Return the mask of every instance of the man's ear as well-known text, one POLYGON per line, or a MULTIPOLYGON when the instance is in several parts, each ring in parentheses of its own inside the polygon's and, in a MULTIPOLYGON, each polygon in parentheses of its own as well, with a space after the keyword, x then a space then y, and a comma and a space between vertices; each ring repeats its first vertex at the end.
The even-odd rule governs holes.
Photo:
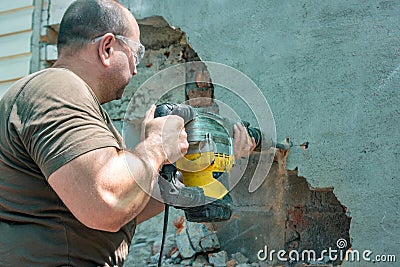
POLYGON ((106 33, 100 41, 100 46, 99 44, 98 50, 99 56, 101 61, 104 66, 109 67, 111 63, 111 56, 113 52, 113 45, 115 41, 115 38, 113 34, 111 33, 106 33))

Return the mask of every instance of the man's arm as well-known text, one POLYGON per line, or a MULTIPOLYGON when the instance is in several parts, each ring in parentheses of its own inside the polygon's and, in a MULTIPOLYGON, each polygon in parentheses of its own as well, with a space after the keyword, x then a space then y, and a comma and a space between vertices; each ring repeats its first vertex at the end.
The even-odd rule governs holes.
POLYGON ((81 155, 63 166, 50 175, 48 180, 50 185, 77 219, 90 228, 113 232, 118 231, 121 227, 141 213, 149 201, 152 190, 159 170, 164 163, 174 162, 186 153, 188 146, 186 133, 183 129, 183 119, 177 116, 167 116, 150 120, 147 124, 145 138, 133 151, 119 151, 115 148, 102 148, 81 155))
POLYGON ((136 218, 137 225, 157 215, 163 211, 164 211, 165 207, 165 203, 161 202, 154 198, 151 198, 147 205, 146 206, 142 211, 136 218))

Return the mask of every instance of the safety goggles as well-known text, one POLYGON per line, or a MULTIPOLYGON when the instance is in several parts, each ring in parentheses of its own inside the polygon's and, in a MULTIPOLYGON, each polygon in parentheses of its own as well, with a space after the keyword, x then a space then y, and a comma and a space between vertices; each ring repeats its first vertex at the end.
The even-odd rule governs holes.
MULTIPOLYGON (((139 42, 134 41, 124 36, 114 34, 114 37, 119 40, 127 46, 129 47, 134 57, 135 61, 135 65, 137 66, 143 58, 145 53, 145 47, 139 42)), ((95 43, 103 38, 103 36, 100 36, 92 40, 93 43, 95 43)))

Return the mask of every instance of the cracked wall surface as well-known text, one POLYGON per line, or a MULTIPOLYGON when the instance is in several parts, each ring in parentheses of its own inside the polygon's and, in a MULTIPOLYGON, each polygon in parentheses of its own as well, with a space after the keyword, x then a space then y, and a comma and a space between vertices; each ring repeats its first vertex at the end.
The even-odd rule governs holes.
MULTIPOLYGON (((214 224, 222 244, 221 248, 231 254, 242 251, 251 261, 258 261, 255 253, 266 244, 279 249, 302 251, 312 249, 319 254, 323 249, 334 246, 337 239, 342 238, 350 240, 349 235, 350 219, 346 214, 345 209, 336 198, 332 188, 315 189, 311 187, 303 177, 297 177, 297 171, 287 173, 285 163, 275 164, 262 187, 254 193, 248 193, 248 180, 252 178, 252 174, 259 161, 256 154, 252 159, 245 173, 245 177, 231 193, 235 204, 233 219, 226 223, 218 223, 214 224)), ((139 21, 141 32, 145 36, 142 40, 148 51, 139 70, 148 73, 155 73, 174 64, 199 59, 196 53, 187 43, 185 34, 179 29, 172 28, 162 17, 150 17, 139 21), (186 53, 192 56, 182 56, 186 53)), ((193 69, 186 69, 186 73, 177 74, 189 80, 206 80, 210 82, 201 82, 186 84, 164 97, 159 102, 167 101, 181 102, 188 98, 190 105, 204 108, 213 107, 214 87, 206 67, 193 69), (197 97, 207 97, 207 101, 191 101, 197 97)), ((105 105, 115 122, 123 119, 125 114, 124 103, 132 98, 130 86, 122 100, 105 105)), ((134 98, 142 99, 134 106, 130 125, 138 132, 142 118, 134 115, 144 113, 140 110, 135 110, 141 106, 149 106, 150 102, 146 104, 146 95, 150 95, 156 92, 143 92, 144 96, 135 94, 134 98)), ((286 161, 288 152, 284 152, 286 161)))
MULTIPOLYGON (((227 222, 213 224, 219 234, 221 246, 230 253, 240 252, 256 262, 257 252, 267 245, 270 250, 283 250, 288 253, 293 250, 301 252, 305 250, 314 250, 318 258, 322 250, 330 248, 337 249, 336 243, 338 239, 350 240, 349 232, 351 219, 348 215, 346 207, 341 204, 333 193, 333 188, 313 188, 304 177, 298 176, 298 170, 280 172, 279 163, 275 162, 261 187, 253 193, 248 193, 248 185, 260 159, 256 152, 250 159, 249 164, 243 166, 246 170, 242 179, 231 192, 235 207, 233 211, 232 219, 227 222)), ((274 257, 273 261, 264 261, 269 264, 285 264, 274 257)), ((341 264, 339 260, 330 262, 326 259, 325 264, 341 264)), ((342 249, 344 254, 351 246, 350 241, 347 246, 342 249)))
MULTIPOLYGON (((400 171, 398 147, 400 143, 399 83, 400 47, 398 43, 400 36, 399 20, 400 2, 392 0, 376 1, 290 1, 260 1, 244 2, 240 0, 188 2, 173 0, 163 3, 154 1, 125 1, 124 2, 138 18, 161 14, 171 25, 179 25, 189 38, 191 44, 202 59, 223 63, 236 68, 248 75, 260 88, 268 100, 275 118, 278 140, 288 135, 297 143, 306 140, 310 141, 310 147, 306 152, 293 149, 288 159, 288 168, 293 170, 297 167, 299 176, 307 177, 307 181, 315 188, 334 187, 334 192, 340 202, 348 208, 347 212, 352 218, 350 230, 351 242, 354 249, 369 249, 376 253, 397 253, 400 243, 399 214, 398 207, 400 203, 398 176, 400 171)), ((223 97, 216 90, 215 99, 223 97)), ((363 267, 374 264, 365 262, 363 267)), ((347 265, 356 267, 358 262, 347 265)), ((396 266, 388 262, 386 266, 396 266)))

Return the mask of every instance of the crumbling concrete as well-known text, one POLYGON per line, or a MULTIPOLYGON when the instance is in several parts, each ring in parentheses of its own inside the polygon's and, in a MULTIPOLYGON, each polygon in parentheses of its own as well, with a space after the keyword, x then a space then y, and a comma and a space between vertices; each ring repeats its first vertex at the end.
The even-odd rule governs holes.
MULTIPOLYGON (((345 239, 349 245, 342 248, 343 252, 350 248, 350 239, 349 232, 351 218, 346 214, 347 210, 337 199, 333 192, 333 188, 324 188, 320 189, 312 188, 304 177, 299 177, 296 170, 282 173, 279 167, 280 162, 275 162, 260 189, 252 193, 248 193, 248 186, 255 168, 259 161, 259 156, 255 153, 251 157, 243 178, 237 186, 231 192, 235 207, 231 221, 220 223, 215 223, 214 227, 217 232, 221 243, 221 247, 229 253, 241 252, 255 262, 258 258, 256 254, 266 246, 271 250, 285 250, 288 254, 292 249, 300 252, 307 250, 314 250, 318 258, 322 250, 330 248, 337 249, 337 240, 341 238, 345 239)), ((270 264, 280 264, 275 257, 275 261, 265 261, 270 264)), ((336 260, 334 264, 340 264, 336 260)))
POLYGON ((211 253, 207 256, 209 256, 209 260, 208 260, 211 265, 217 267, 226 267, 226 263, 228 259, 226 251, 221 251, 216 253, 211 253))
MULTIPOLYGON (((397 148, 400 144, 399 88, 400 80, 400 30, 399 23, 400 1, 393 0, 333 1, 329 0, 315 1, 302 0, 298 1, 263 0, 249 1, 236 0, 224 1, 186 1, 172 0, 161 2, 157 0, 135 1, 122 0, 138 18, 161 14, 170 24, 180 26, 186 33, 195 49, 203 59, 229 65, 248 75, 260 88, 267 98, 275 119, 279 139, 287 135, 297 142, 310 141, 311 145, 307 153, 293 150, 288 160, 288 168, 294 170, 297 166, 299 175, 305 177, 312 186, 322 188, 334 186, 334 192, 342 204, 347 206, 352 215, 351 232, 353 249, 369 249, 376 253, 399 254, 400 238, 400 215, 398 209, 400 205, 400 194, 398 177, 400 154, 397 148)), ((376 266, 371 262, 353 262, 345 266, 376 266)), ((217 89, 214 94, 217 100, 226 96, 217 89)), ((385 266, 398 266, 398 263, 385 263, 385 266)))
MULTIPOLYGON (((251 157, 248 166, 237 164, 237 168, 246 168, 243 178, 239 184, 232 192, 235 208, 233 217, 229 222, 212 224, 219 235, 222 250, 226 250, 229 254, 242 253, 248 258, 248 262, 241 262, 237 259, 231 258, 239 264, 246 264, 258 262, 257 252, 267 246, 276 250, 283 249, 287 251, 295 250, 300 252, 304 250, 313 249, 317 253, 330 247, 336 248, 336 241, 340 238, 346 239, 349 245, 344 250, 350 247, 349 229, 350 225, 350 218, 346 215, 346 211, 333 194, 333 188, 315 189, 308 184, 305 178, 297 176, 297 170, 286 172, 286 159, 288 151, 282 151, 279 160, 273 165, 271 170, 260 189, 253 193, 248 193, 248 185, 257 164, 264 164, 259 162, 259 155, 255 154, 251 157)), ((178 29, 171 27, 160 17, 154 17, 138 21, 143 35, 147 37, 142 40, 148 49, 142 64, 139 68, 139 72, 145 73, 146 77, 175 64, 199 59, 196 53, 187 42, 185 34, 178 29)), ((179 103, 188 100, 193 106, 218 112, 218 107, 213 103, 214 89, 211 78, 205 68, 198 68, 194 70, 187 70, 182 75, 185 79, 194 80, 199 82, 186 84, 184 79, 182 88, 163 96, 160 102, 170 101, 179 103), (205 97, 199 102, 195 99, 199 97, 205 97)), ((174 237, 180 252, 179 257, 187 260, 186 264, 196 264, 196 255, 203 250, 193 247, 190 236, 185 231, 181 231, 174 237)), ((105 105, 110 112, 112 118, 117 122, 124 118, 126 106, 135 91, 128 87, 128 91, 122 100, 105 105)), ((142 118, 132 112, 129 122, 129 128, 139 133, 142 118)), ((146 104, 146 96, 140 97, 142 106, 150 106, 150 102, 146 104)), ((275 260, 264 264, 280 264, 275 260)), ((144 109, 137 113, 144 115, 144 109)))
POLYGON ((196 253, 201 252, 213 251, 220 248, 220 245, 216 233, 211 229, 211 225, 206 226, 206 224, 190 222, 185 220, 183 216, 175 218, 174 224, 177 229, 175 238, 177 247, 183 259, 189 258, 195 255, 196 253))

